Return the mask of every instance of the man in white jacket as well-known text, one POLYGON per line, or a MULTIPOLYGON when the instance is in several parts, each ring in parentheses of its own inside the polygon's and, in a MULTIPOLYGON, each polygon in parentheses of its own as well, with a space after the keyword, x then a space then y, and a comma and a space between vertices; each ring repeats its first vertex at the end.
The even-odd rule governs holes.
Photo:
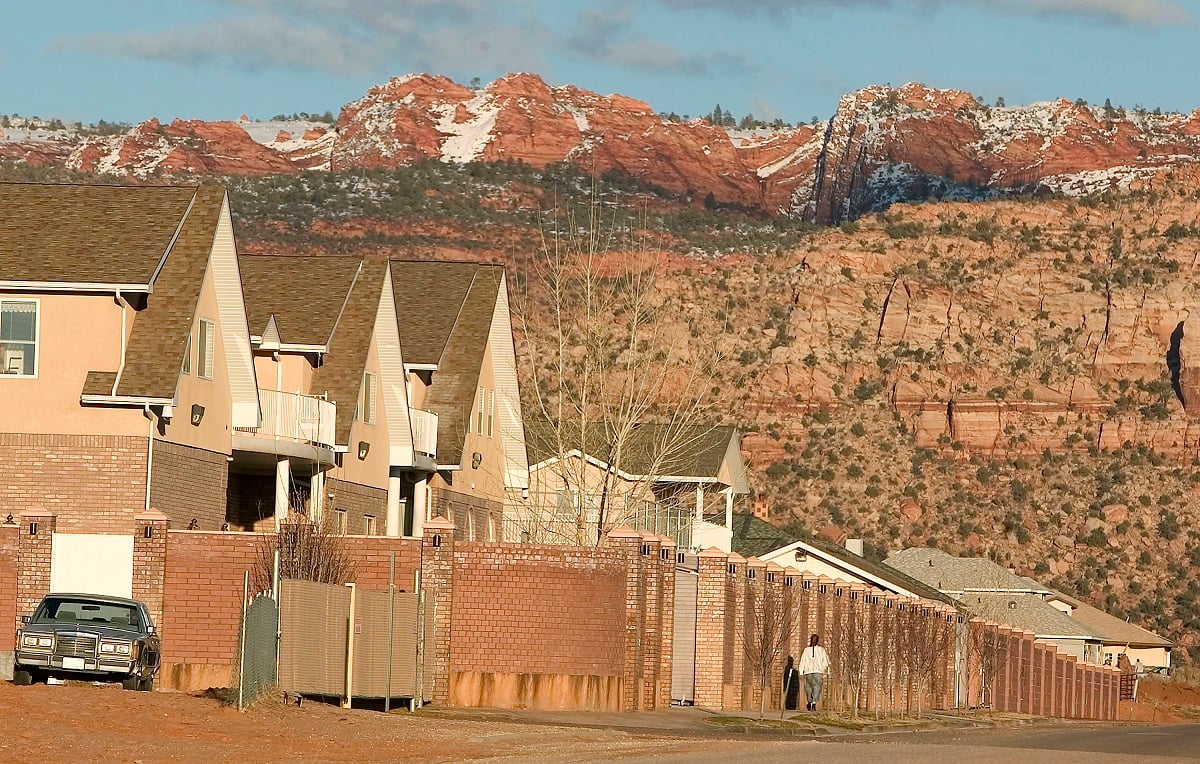
POLYGON ((817 634, 811 634, 809 641, 809 646, 804 650, 798 668, 799 673, 803 675, 807 703, 806 710, 815 711, 822 692, 823 676, 830 664, 830 659, 825 649, 819 645, 819 638, 817 634))

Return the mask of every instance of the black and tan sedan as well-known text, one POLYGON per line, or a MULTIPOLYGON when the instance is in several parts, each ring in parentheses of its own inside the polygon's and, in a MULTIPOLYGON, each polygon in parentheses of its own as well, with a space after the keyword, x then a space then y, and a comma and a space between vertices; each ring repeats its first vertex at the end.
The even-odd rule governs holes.
POLYGON ((23 624, 17 635, 13 680, 15 684, 28 684, 52 677, 120 681, 125 689, 148 691, 153 689, 154 678, 160 663, 160 641, 148 610, 140 601, 119 597, 85 594, 50 594, 43 599, 32 615, 22 618, 23 624))

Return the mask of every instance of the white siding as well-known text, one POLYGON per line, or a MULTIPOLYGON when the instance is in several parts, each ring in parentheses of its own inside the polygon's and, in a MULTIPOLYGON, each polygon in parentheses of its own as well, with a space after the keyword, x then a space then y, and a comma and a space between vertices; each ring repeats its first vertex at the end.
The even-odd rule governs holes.
POLYGON ((529 487, 529 472, 521 408, 506 279, 502 276, 489 334, 489 344, 496 387, 497 413, 503 452, 505 456, 505 487, 511 489, 525 489, 529 487))
POLYGON ((213 275, 232 403, 232 427, 256 427, 260 424, 258 392, 235 245, 227 195, 223 202, 214 240, 210 261, 213 275))
POLYGON ((390 441, 390 465, 411 466, 414 460, 414 453, 412 429, 409 413, 407 382, 399 336, 391 272, 389 267, 381 293, 375 324, 383 400, 390 441))

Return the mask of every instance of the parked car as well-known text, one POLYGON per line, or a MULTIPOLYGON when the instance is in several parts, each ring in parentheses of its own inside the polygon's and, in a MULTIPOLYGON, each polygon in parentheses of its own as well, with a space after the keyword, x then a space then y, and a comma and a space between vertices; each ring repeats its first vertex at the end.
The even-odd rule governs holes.
POLYGON ((26 685, 52 677, 71 677, 120 681, 125 689, 146 691, 153 690, 154 678, 160 664, 160 641, 148 610, 141 601, 119 597, 85 594, 51 594, 43 598, 32 616, 22 617, 23 625, 17 634, 13 680, 15 684, 26 685))

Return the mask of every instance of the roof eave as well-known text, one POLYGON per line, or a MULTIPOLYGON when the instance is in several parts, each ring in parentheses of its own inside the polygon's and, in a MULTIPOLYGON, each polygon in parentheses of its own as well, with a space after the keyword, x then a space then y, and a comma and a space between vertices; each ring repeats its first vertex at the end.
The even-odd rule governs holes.
POLYGON ((124 406, 143 406, 147 405, 166 406, 173 405, 173 398, 167 398, 144 396, 131 396, 84 394, 81 398, 81 403, 87 405, 124 406))
POLYGON ((16 291, 43 292, 62 292, 139 293, 150 294, 154 291, 150 284, 130 283, 90 282, 21 281, 0 281, 0 289, 16 291))

